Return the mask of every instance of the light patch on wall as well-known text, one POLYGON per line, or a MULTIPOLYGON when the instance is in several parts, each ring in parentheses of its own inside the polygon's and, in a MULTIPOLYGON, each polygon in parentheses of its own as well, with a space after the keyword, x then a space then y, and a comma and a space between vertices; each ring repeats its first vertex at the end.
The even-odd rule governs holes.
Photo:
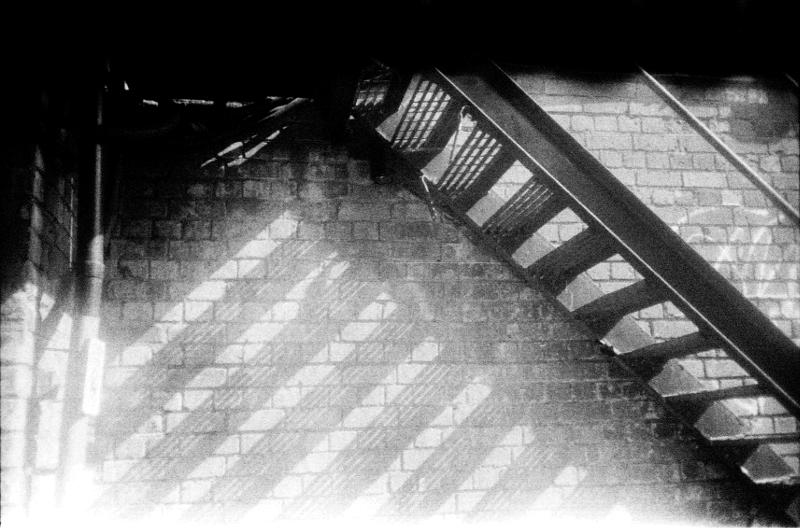
POLYGON ((42 320, 46 319, 52 309, 55 305, 55 298, 51 295, 46 292, 43 292, 39 301, 39 313, 42 320))
MULTIPOLYGON (((512 465, 519 452, 515 453, 511 446, 517 446, 517 451, 521 450, 519 439, 532 437, 531 427, 526 425, 515 425, 508 432, 489 452, 475 469, 471 475, 460 484, 457 492, 460 512, 464 513, 464 504, 467 500, 472 506, 477 505, 480 501, 499 481, 505 465, 499 467, 494 461, 508 458, 508 451, 512 449, 512 465), (475 490, 475 481, 480 481, 481 489, 475 490)), ((438 513, 445 513, 449 505, 445 502, 438 513)))
POLYGON ((50 349, 65 350, 69 349, 72 330, 73 319, 71 315, 65 312, 61 314, 55 328, 55 330, 47 342, 46 349, 50 349))
MULTIPOLYGON (((372 405, 364 405, 354 408, 344 417, 336 434, 338 447, 336 451, 327 451, 328 437, 318 443, 305 458, 295 465, 284 480, 276 488, 300 475, 313 475, 325 472, 339 455, 339 451, 350 448, 360 432, 365 428, 382 412, 398 398, 399 392, 388 398, 382 406, 372 405)), ((382 400, 385 385, 393 383, 395 373, 391 372, 362 400, 366 402, 382 400)), ((418 373, 424 369, 425 364, 411 363, 413 354, 409 354, 401 363, 407 363, 418 367, 418 373)), ((246 519, 255 520, 264 514, 260 511, 250 511, 246 519)), ((385 479, 377 479, 379 491, 386 491, 380 487, 385 485, 385 479)), ((370 495, 374 491, 372 487, 366 490, 365 495, 370 495)), ((281 513, 276 511, 275 515, 281 513)))
MULTIPOLYGON (((337 363, 328 363, 328 346, 321 349, 308 363, 285 382, 276 392, 273 396, 273 401, 278 400, 283 401, 282 409, 264 409, 253 412, 246 421, 239 426, 238 431, 266 432, 276 426, 286 415, 288 409, 299 402, 300 393, 292 388, 314 386, 321 383, 337 369, 337 363)), ((331 253, 301 281, 295 286, 290 294, 305 296, 305 291, 315 278, 319 277, 336 257, 336 253, 331 253)), ((268 327, 261 323, 257 323, 249 327, 259 329, 251 333, 250 339, 254 339, 257 333, 259 338, 272 337, 288 324, 289 320, 285 320, 280 323, 268 323, 268 327), (270 328, 269 336, 263 334, 265 328, 270 328)), ((376 300, 361 311, 360 318, 373 310, 372 306, 380 303, 376 300)), ((340 276, 348 267, 347 263, 337 267, 334 276, 340 276)), ((198 377, 202 376, 204 371, 216 370, 214 366, 199 372, 198 377)), ((373 330, 379 326, 381 322, 375 322, 373 330)), ((388 298, 383 296, 378 298, 384 300, 388 298)), ((288 489, 287 485, 279 489, 288 489)), ((275 317, 269 314, 264 317, 275 317)), ((236 375, 236 370, 230 374, 236 375)))
MULTIPOLYGON (((277 335, 293 320, 299 315, 299 305, 295 303, 278 302, 262 317, 262 321, 279 321, 277 322, 257 322, 247 328, 240 340, 260 343, 269 341, 277 335), (285 307, 290 304, 292 308, 285 307)), ((284 415, 284 411, 278 410, 271 412, 262 410, 256 412, 244 423, 239 427, 240 431, 258 430, 262 431, 272 428, 284 415)), ((336 258, 337 254, 333 252, 326 257, 321 263, 312 270, 287 293, 286 298, 293 296, 303 299, 308 288, 336 258)), ((285 385, 290 386, 297 384, 308 384, 313 376, 325 376, 324 372, 320 374, 318 367, 302 369, 291 379, 285 385)), ((220 370, 217 366, 201 370, 187 385, 191 385, 195 380, 208 378, 210 374, 220 370)), ((235 375, 239 370, 233 370, 229 375, 235 375)), ((324 349, 320 354, 327 354, 324 349)))
MULTIPOLYGON (((167 309, 151 328, 122 351, 123 356, 134 353, 137 349, 148 348, 150 354, 156 354, 166 346, 168 341, 159 337, 165 328, 170 335, 176 335, 188 328, 189 324, 203 316, 203 311, 197 311, 184 313, 184 305, 189 301, 215 302, 223 299, 226 291, 226 279, 236 278, 236 274, 232 275, 231 270, 236 270, 238 265, 240 275, 252 271, 268 256, 279 246, 279 242, 269 239, 270 229, 274 229, 273 225, 283 225, 289 222, 295 222, 292 214, 286 211, 268 225, 253 239, 248 242, 230 259, 223 264, 204 281, 187 294, 182 302, 178 303, 167 309)), ((134 374, 133 369, 128 375, 134 374)))
MULTIPOLYGON (((219 160, 237 150, 240 150, 240 156, 226 162, 224 166, 231 167, 241 165, 256 154, 275 139, 286 127, 282 127, 272 133, 266 138, 245 150, 246 146, 244 141, 235 141, 220 151, 213 157, 201 163, 200 167, 202 168, 211 164, 219 160)), ((244 106, 240 103, 231 102, 227 105, 235 104, 238 107, 244 106)), ((245 141, 249 143, 257 136, 251 136, 245 141)))
POLYGON ((579 485, 586 477, 588 473, 585 468, 570 465, 563 468, 555 478, 552 485, 542 492, 536 499, 529 509, 533 510, 555 510, 576 490, 579 485))
POLYGON ((63 509, 62 513, 68 516, 77 516, 86 514, 89 510, 92 504, 96 501, 100 494, 101 488, 97 485, 98 479, 94 471, 87 467, 77 471, 73 481, 69 487, 65 489, 61 504, 63 509))
POLYGON ((604 520, 608 525, 618 527, 633 526, 633 520, 631 514, 624 506, 618 505, 614 505, 604 520))
POLYGON ((347 324, 340 332, 342 341, 353 342, 364 342, 381 324, 380 319, 389 317, 396 310, 397 306, 394 302, 385 303, 375 301, 366 306, 358 315, 358 321, 347 324))
MULTIPOLYGON (((430 422, 429 426, 418 434, 416 438, 435 436, 439 437, 439 443, 426 451, 422 451, 415 447, 415 442, 411 442, 411 446, 399 452, 387 471, 393 473, 392 488, 399 489, 436 451, 436 447, 444 444, 447 440, 469 416, 491 393, 491 387, 480 382, 480 377, 476 377, 453 401, 469 402, 461 413, 454 415, 448 406, 430 422)), ((342 516, 346 518, 363 518, 373 516, 386 502, 386 497, 379 495, 370 495, 369 491, 378 491, 369 489, 366 493, 362 493, 348 508, 342 516)))
MULTIPOLYGON (((284 301, 276 302, 267 313, 262 316, 259 321, 249 326, 238 340, 248 343, 262 343, 270 341, 300 315, 300 304, 289 299, 301 300, 305 298, 310 287, 322 277, 340 277, 349 267, 349 263, 345 262, 336 263, 337 253, 331 252, 303 278, 294 285, 284 297, 284 301)), ((288 409, 299 402, 300 394, 295 388, 315 385, 321 382, 335 370, 335 365, 324 364, 328 359, 328 347, 323 347, 306 365, 286 381, 273 396, 273 401, 280 400, 283 404, 281 409, 263 409, 255 411, 238 427, 238 431, 245 432, 263 433, 275 427, 286 415, 288 409)), ((206 378, 210 374, 220 370, 219 367, 209 367, 200 371, 188 384, 192 384, 194 380, 206 378)), ((215 455, 224 455, 227 443, 235 438, 235 435, 227 438, 215 451, 215 455)), ((241 368, 228 371, 228 379, 236 376, 241 372, 241 368)), ((190 414, 174 417, 177 425, 190 414)), ((234 355, 233 347, 229 346, 225 348, 234 355)), ((244 354, 249 355, 245 349, 244 354)))
POLYGON ((36 285, 30 282, 27 282, 12 294, 5 297, 0 305, 4 318, 8 320, 26 317, 33 317, 36 304, 36 296, 39 290, 36 285))
MULTIPOLYGON (((275 303, 260 319, 260 321, 248 327, 236 341, 250 343, 265 343, 271 341, 285 328, 288 323, 299 316, 299 304, 287 301, 297 301, 305 299, 309 288, 335 259, 338 255, 334 252, 324 258, 322 262, 291 288, 284 297, 284 301, 275 303)), ((346 269, 348 263, 344 263, 346 269)))
MULTIPOLYGON (((338 362, 324 364, 320 365, 325 359, 328 353, 327 347, 321 350, 310 362, 311 364, 302 368, 285 383, 285 387, 302 386, 308 387, 320 384, 324 379, 332 374, 338 366, 338 362)), ((381 323, 378 321, 365 323, 359 322, 350 323, 342 329, 342 335, 348 334, 354 337, 357 335, 358 339, 348 339, 351 341, 364 341, 377 330, 381 323), (358 333, 352 329, 358 327, 358 333)), ((372 302, 363 309, 359 315, 359 320, 363 320, 373 311, 375 306, 379 306, 378 302, 372 302)))

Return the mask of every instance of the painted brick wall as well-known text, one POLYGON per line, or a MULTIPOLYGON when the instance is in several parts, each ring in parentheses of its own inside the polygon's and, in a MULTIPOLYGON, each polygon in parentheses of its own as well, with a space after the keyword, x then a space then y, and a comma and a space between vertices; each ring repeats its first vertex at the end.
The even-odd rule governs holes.
POLYGON ((435 515, 483 520, 528 515, 586 516, 629 515, 635 518, 743 522, 754 498, 751 489, 718 465, 595 347, 593 340, 554 301, 520 283, 504 266, 476 247, 451 222, 433 222, 424 203, 399 188, 373 184, 366 163, 311 137, 314 122, 284 133, 273 146, 238 168, 201 170, 185 162, 131 153, 125 162, 124 209, 110 247, 104 296, 103 334, 109 345, 102 415, 97 427, 98 506, 105 515, 128 517, 152 516, 205 522, 380 515, 406 519, 435 515))
MULTIPOLYGON (((529 94, 685 240, 789 336, 800 343, 800 230, 686 123, 665 104, 640 78, 598 79, 544 74, 518 74, 517 80, 529 94)), ((688 108, 781 193, 791 203, 799 207, 800 178, 798 172, 798 100, 788 86, 767 82, 671 78, 668 87, 688 108)), ((799 426, 772 398, 737 399, 732 408, 751 424, 752 433, 792 432, 799 426)), ((684 367, 712 387, 746 384, 745 373, 721 351, 709 351, 682 361, 684 367)), ((657 339, 667 339, 696 330, 670 302, 636 313, 638 323, 657 339)), ((634 283, 640 276, 617 256, 592 268, 588 274, 607 292, 634 283)), ((561 215, 538 232, 557 245, 586 227, 571 213, 561 215)), ((521 167, 509 172, 497 188, 501 194, 510 196, 528 176, 521 167)), ((777 446, 785 453, 788 462, 798 469, 798 445, 777 446)))
POLYGON ((5 201, 3 249, 2 330, 2 504, 4 519, 12 519, 23 511, 31 492, 52 498, 58 451, 58 432, 66 355, 69 345, 71 326, 69 281, 72 263, 75 208, 74 178, 38 146, 30 144, 15 144, 11 155, 5 158, 9 178, 5 201))

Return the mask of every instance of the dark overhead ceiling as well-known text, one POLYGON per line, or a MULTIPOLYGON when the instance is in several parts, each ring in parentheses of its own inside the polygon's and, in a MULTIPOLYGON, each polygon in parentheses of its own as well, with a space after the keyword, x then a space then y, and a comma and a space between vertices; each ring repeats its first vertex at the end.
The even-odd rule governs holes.
POLYGON ((615 0, 536 2, 501 0, 373 0, 316 2, 297 0, 266 3, 257 8, 224 4, 196 5, 183 11, 127 6, 103 20, 88 12, 75 23, 58 21, 19 40, 15 52, 22 51, 36 75, 49 75, 73 80, 81 75, 75 64, 91 57, 109 59, 116 73, 143 96, 248 100, 270 95, 311 96, 374 57, 415 68, 437 63, 485 57, 521 66, 603 70, 632 70, 636 63, 655 71, 736 74, 795 71, 794 37, 796 20, 792 0, 615 0))

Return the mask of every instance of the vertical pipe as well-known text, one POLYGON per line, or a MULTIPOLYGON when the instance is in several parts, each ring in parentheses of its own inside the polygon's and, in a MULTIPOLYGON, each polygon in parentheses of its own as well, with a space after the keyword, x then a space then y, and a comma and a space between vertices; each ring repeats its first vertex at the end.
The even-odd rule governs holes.
POLYGON ((61 439, 58 499, 62 507, 69 508, 80 506, 76 493, 86 487, 86 454, 91 432, 92 416, 87 412, 84 399, 89 367, 89 353, 98 341, 99 321, 104 270, 103 253, 102 184, 103 176, 104 154, 100 135, 104 119, 104 82, 99 82, 93 101, 94 118, 92 123, 87 123, 87 138, 93 145, 93 158, 80 173, 79 190, 79 217, 77 233, 79 271, 77 278, 77 287, 79 316, 67 369, 61 439))

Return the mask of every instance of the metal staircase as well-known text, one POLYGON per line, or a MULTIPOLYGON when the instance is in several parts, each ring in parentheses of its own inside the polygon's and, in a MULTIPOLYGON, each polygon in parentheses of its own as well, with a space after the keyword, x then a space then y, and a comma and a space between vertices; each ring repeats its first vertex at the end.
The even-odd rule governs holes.
POLYGON ((800 349, 563 129, 498 66, 487 62, 462 69, 437 69, 408 76, 381 66, 363 73, 353 103, 354 124, 374 147, 408 170, 402 183, 473 229, 477 238, 508 263, 521 278, 558 296, 567 309, 601 339, 618 362, 644 380, 664 405, 755 482, 780 490, 784 496, 797 496, 797 475, 771 448, 776 444, 800 441, 800 434, 750 435, 744 423, 723 403, 727 399, 772 395, 795 417, 800 416, 800 349), (676 363, 676 359, 710 349, 722 349, 755 380, 752 385, 709 390, 676 363), (661 343, 644 333, 628 314, 670 300, 699 330, 661 343), (604 296, 583 273, 613 255, 621 255, 644 279, 604 296), (575 213, 588 228, 555 248, 535 233, 566 208, 575 213), (490 190, 516 161, 532 175, 508 200, 490 196, 490 190), (494 212, 476 221, 473 207, 493 201, 494 212), (458 127, 467 112, 475 125, 466 133, 458 127), (523 247, 533 260, 525 266, 517 253, 523 247))

